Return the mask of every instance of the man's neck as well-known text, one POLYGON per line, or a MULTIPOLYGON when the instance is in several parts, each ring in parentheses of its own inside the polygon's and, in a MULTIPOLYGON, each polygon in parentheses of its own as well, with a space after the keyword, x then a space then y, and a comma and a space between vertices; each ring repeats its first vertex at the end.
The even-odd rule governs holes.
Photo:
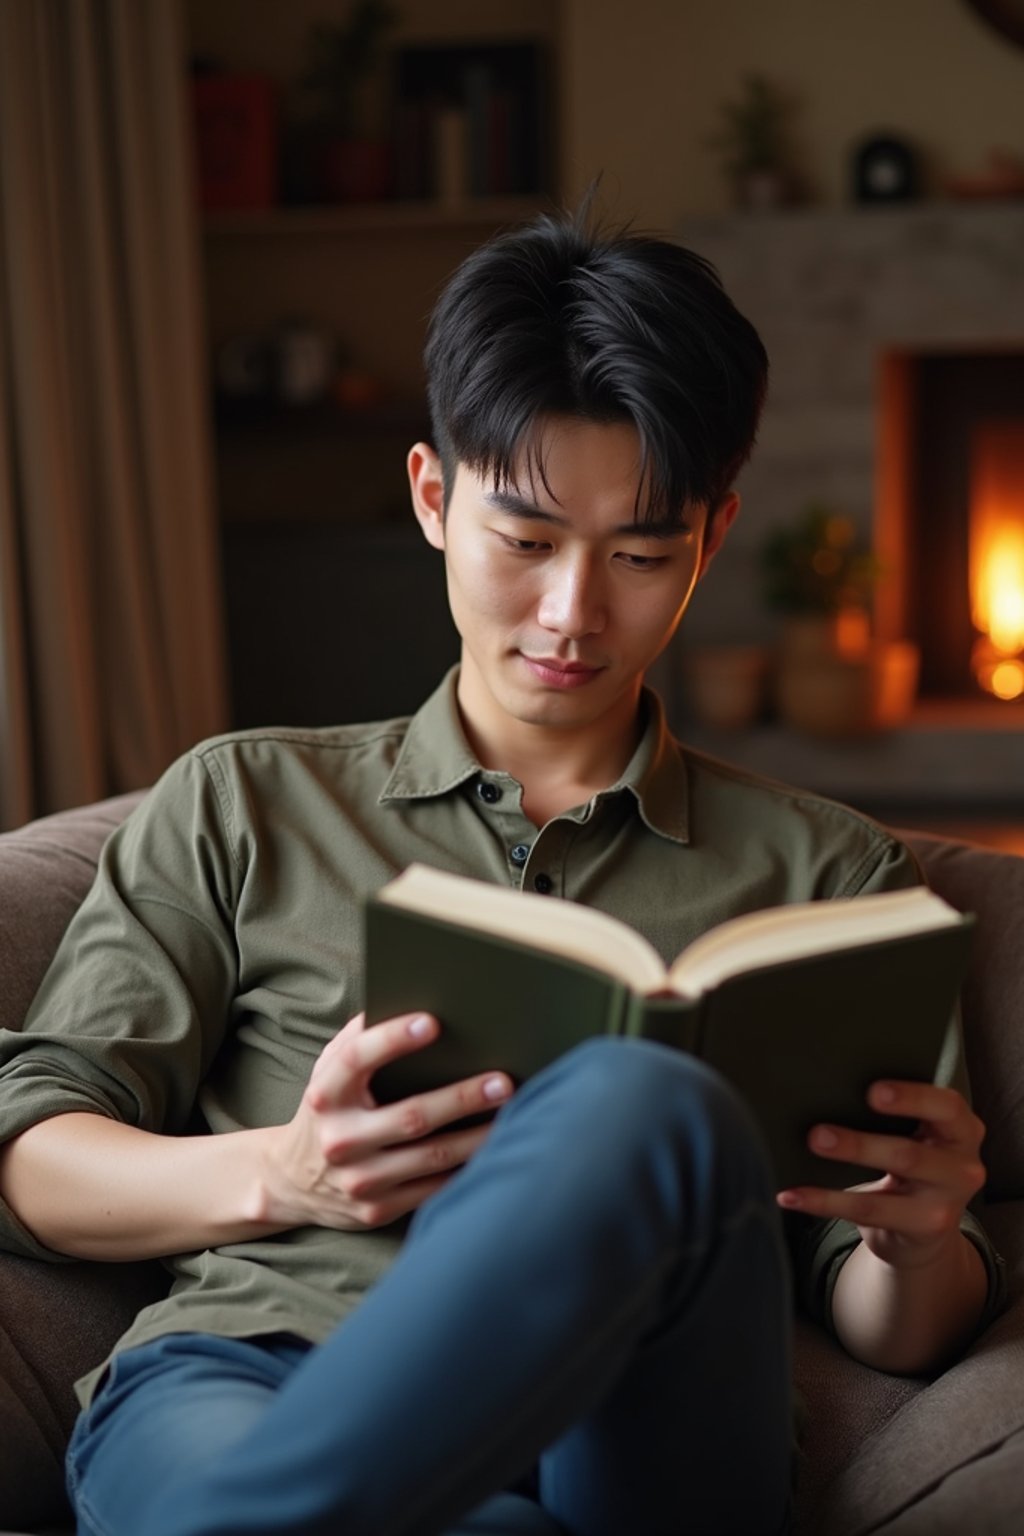
POLYGON ((585 803, 619 779, 637 747, 642 730, 642 712, 638 706, 630 727, 610 732, 605 725, 586 732, 573 732, 515 721, 504 721, 499 729, 475 711, 467 710, 461 698, 459 702, 463 728, 478 760, 484 767, 507 773, 523 786, 523 812, 538 827, 566 811, 585 803))

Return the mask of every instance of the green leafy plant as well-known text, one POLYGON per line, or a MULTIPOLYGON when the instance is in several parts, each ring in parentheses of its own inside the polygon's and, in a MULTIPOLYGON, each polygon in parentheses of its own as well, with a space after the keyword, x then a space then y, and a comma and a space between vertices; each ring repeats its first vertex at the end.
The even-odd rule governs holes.
POLYGON ((735 179, 762 172, 777 172, 788 176, 793 154, 789 136, 794 103, 786 94, 762 75, 750 74, 743 77, 741 95, 721 105, 721 129, 709 139, 709 145, 720 153, 727 173, 735 179))
POLYGON ((385 37, 398 19, 398 11, 385 0, 354 0, 346 24, 319 22, 312 26, 307 38, 305 65, 299 80, 300 94, 315 119, 339 138, 353 138, 360 136, 360 94, 383 59, 385 37))
POLYGON ((830 615, 850 607, 868 607, 880 568, 874 555, 864 546, 851 519, 819 503, 813 503, 791 524, 774 530, 762 544, 760 558, 764 597, 769 607, 781 613, 830 615))

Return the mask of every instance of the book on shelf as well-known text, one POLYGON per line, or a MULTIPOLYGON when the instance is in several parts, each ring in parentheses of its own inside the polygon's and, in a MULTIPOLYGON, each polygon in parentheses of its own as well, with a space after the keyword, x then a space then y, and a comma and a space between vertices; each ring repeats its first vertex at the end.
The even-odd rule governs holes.
POLYGON ((695 939, 667 967, 649 941, 616 918, 579 904, 413 865, 365 904, 365 1005, 368 1025, 415 1009, 435 1014, 443 1026, 438 1040, 379 1069, 371 1087, 383 1103, 485 1071, 502 1069, 520 1083, 579 1042, 596 1035, 642 1037, 693 1053, 732 1082, 754 1114, 775 1166, 777 1188, 809 1183, 838 1187, 870 1179, 873 1171, 818 1158, 806 1146, 807 1131, 818 1122, 910 1135, 912 1122, 871 1112, 864 1099, 870 1083, 882 1079, 933 1081, 955 1020, 959 987, 966 969, 973 916, 961 914, 925 887, 770 908, 733 918, 695 939))
POLYGON ((450 207, 467 200, 541 193, 548 183, 550 168, 546 147, 547 95, 544 49, 534 40, 485 43, 412 45, 399 49, 396 60, 396 97, 394 119, 397 195, 404 198, 436 199, 450 207))

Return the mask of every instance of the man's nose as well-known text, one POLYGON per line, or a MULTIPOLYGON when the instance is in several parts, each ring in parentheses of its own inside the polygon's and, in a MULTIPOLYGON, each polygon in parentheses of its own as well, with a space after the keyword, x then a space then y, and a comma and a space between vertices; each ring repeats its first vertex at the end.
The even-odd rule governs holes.
POLYGON ((539 623, 544 627, 571 639, 600 632, 605 627, 607 598, 604 576, 594 561, 582 557, 558 563, 550 572, 550 579, 543 593, 538 612, 539 623))

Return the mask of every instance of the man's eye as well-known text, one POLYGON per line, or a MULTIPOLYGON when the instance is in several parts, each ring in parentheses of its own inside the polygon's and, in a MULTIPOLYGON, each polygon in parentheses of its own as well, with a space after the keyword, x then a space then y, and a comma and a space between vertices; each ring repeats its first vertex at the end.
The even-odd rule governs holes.
POLYGON ((499 535, 504 545, 510 550, 516 553, 529 554, 542 551, 549 546, 543 541, 519 539, 506 535, 499 535))
POLYGON ((617 557, 627 568, 639 571, 648 571, 656 569, 664 564, 667 557, 661 556, 649 556, 620 552, 617 557))

